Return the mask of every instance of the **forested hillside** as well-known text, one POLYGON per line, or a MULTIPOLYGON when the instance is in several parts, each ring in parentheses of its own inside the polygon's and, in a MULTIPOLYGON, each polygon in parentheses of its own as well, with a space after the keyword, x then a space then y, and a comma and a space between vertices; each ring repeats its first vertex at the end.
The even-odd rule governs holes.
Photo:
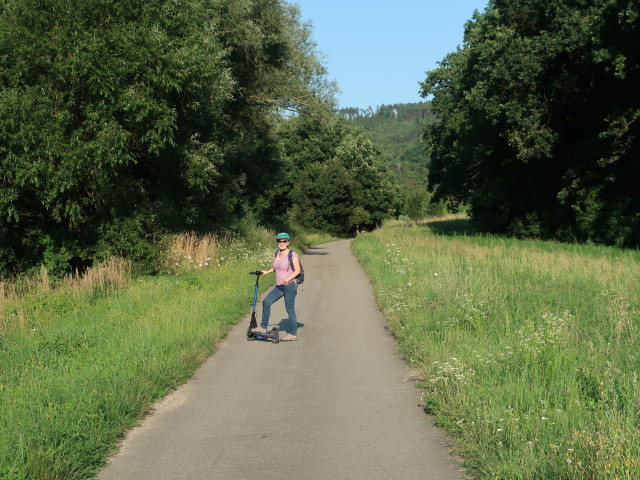
POLYGON ((473 223, 481 230, 524 236, 538 236, 569 241, 578 240, 632 247, 640 246, 640 89, 640 3, 634 0, 609 1, 537 0, 491 0, 484 13, 478 13, 466 24, 463 47, 445 57, 438 68, 428 73, 423 85, 423 96, 433 95, 432 107, 441 121, 429 127, 426 140, 431 159, 429 181, 440 197, 470 204, 473 223))
POLYGON ((430 161, 422 139, 425 129, 438 121, 432 111, 430 102, 418 102, 420 103, 399 104, 378 106, 375 111, 370 107, 366 110, 355 108, 342 108, 340 113, 347 125, 361 128, 370 134, 373 141, 382 151, 387 166, 392 171, 399 186, 399 197, 401 201, 396 211, 414 219, 445 214, 448 208, 446 200, 433 198, 433 193, 428 190, 428 173, 430 161))
POLYGON ((275 0, 131 0, 126 2, 58 0, 6 0, 0 10, 0 276, 11 275, 45 264, 51 272, 63 273, 114 255, 128 257, 145 271, 152 271, 159 260, 158 243, 166 233, 229 228, 235 220, 249 215, 269 225, 299 224, 310 229, 322 228, 337 234, 351 235, 360 229, 371 228, 393 212, 395 187, 371 141, 361 133, 343 126, 334 109, 334 85, 328 81, 307 24, 302 23, 297 7, 275 0))
POLYGON ((400 186, 407 190, 417 187, 426 187, 429 162, 421 137, 426 127, 435 123, 437 117, 432 113, 430 102, 420 102, 404 104, 384 105, 377 107, 375 111, 371 108, 364 110, 356 108, 344 108, 339 111, 348 125, 360 126, 370 133, 373 141, 383 149, 385 159, 396 174, 400 186))

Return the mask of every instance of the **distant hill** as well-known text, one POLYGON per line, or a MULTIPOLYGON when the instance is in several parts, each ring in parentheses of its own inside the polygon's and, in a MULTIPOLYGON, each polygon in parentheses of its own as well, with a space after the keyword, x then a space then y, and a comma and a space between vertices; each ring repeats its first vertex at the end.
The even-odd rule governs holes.
POLYGON ((426 186, 429 160, 425 154, 421 136, 427 126, 434 123, 436 119, 431 110, 430 102, 413 103, 377 106, 375 112, 371 107, 365 110, 356 108, 344 108, 339 111, 347 124, 360 126, 370 133, 373 141, 383 149, 385 157, 398 177, 398 182, 404 189, 408 190, 415 187, 426 186))

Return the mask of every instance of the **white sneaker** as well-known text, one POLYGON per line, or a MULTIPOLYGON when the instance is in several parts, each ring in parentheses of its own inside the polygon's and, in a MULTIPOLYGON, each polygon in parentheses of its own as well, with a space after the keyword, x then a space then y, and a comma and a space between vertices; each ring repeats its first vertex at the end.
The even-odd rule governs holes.
POLYGON ((294 335, 287 333, 284 337, 280 338, 280 341, 297 341, 298 339, 298 337, 294 335))
POLYGON ((266 329, 260 326, 258 326, 256 327, 251 329, 251 332, 256 333, 266 333, 267 331, 266 329))

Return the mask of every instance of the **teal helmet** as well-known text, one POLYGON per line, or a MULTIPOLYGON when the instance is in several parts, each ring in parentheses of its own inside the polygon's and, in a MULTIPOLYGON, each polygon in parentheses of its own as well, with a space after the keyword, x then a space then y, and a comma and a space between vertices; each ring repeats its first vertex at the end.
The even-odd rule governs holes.
POLYGON ((290 237, 288 233, 283 232, 276 234, 276 240, 282 240, 282 239, 290 241, 290 237))

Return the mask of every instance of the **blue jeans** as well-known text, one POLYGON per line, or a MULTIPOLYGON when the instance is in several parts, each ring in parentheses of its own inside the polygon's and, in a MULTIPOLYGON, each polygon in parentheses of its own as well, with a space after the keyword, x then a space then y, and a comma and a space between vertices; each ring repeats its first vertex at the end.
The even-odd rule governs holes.
POLYGON ((287 285, 276 285, 270 293, 265 298, 262 302, 262 316, 261 327, 266 329, 268 325, 270 314, 270 306, 284 296, 285 308, 288 315, 289 323, 288 334, 297 335, 297 318, 295 312, 295 298, 297 294, 297 288, 298 284, 295 282, 291 282, 287 285))

